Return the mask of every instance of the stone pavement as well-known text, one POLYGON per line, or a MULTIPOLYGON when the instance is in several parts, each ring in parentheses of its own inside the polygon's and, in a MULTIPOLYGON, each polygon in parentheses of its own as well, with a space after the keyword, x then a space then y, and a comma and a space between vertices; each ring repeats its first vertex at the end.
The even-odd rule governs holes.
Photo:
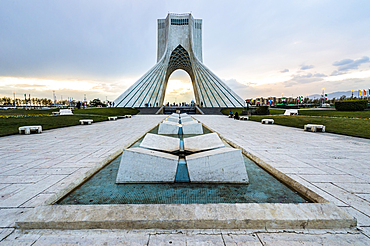
POLYGON ((82 180, 97 170, 123 149, 127 147, 162 120, 165 116, 152 116, 144 115, 126 119, 45 131, 41 134, 27 135, 16 135, 0 138, 0 245, 157 245, 370 245, 370 153, 370 140, 325 133, 311 133, 298 129, 273 125, 263 125, 256 122, 238 121, 222 116, 198 116, 194 117, 210 128, 218 132, 221 136, 238 145, 259 158, 348 212, 358 219, 358 230, 333 231, 329 230, 278 231, 228 230, 179 230, 175 231, 151 230, 14 230, 14 222, 21 219, 28 211, 50 199, 77 180, 82 180))

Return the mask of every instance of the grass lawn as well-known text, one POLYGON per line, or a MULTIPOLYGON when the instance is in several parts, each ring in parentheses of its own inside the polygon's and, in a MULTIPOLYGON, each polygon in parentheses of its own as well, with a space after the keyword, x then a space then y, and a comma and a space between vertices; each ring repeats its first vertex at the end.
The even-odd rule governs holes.
POLYGON ((96 122, 106 121, 108 116, 119 116, 128 114, 133 115, 138 113, 139 111, 135 109, 131 108, 93 108, 89 109, 82 109, 73 111, 74 115, 68 116, 51 116, 51 112, 58 111, 58 109, 26 110, 22 109, 2 110, 0 112, 0 136, 12 135, 13 134, 18 134, 18 127, 26 125, 41 125, 44 130, 70 126, 81 124, 79 122, 80 119, 92 119, 96 122), (3 116, 21 116, 17 118, 13 117, 6 118, 3 116))
MULTIPOLYGON (((274 119, 274 123, 280 125, 299 128, 303 129, 305 124, 318 124, 326 126, 326 132, 358 137, 370 138, 370 111, 338 111, 334 109, 317 109, 299 110, 299 116, 283 116, 285 110, 279 109, 270 109, 270 116, 249 116, 251 120, 260 122, 262 118, 269 118, 274 119)), ((238 112, 240 116, 244 108, 226 108, 220 111, 227 116, 230 110, 234 113, 238 112)))
MULTIPOLYGON (((357 137, 370 138, 370 119, 362 119, 340 118, 318 117, 303 116, 301 115, 299 116, 250 116, 250 120, 256 121, 260 121, 264 118, 274 119, 274 124, 292 127, 303 128, 305 124, 316 124, 325 125, 327 132, 357 137)), ((301 114, 301 111, 298 112, 301 114)))
POLYGON ((243 110, 248 110, 245 108, 240 107, 238 108, 225 108, 221 109, 221 111, 220 112, 225 115, 229 115, 229 112, 232 111, 234 115, 237 111, 239 115, 241 115, 243 110))
MULTIPOLYGON (((246 111, 248 109, 244 108, 241 108, 241 107, 239 108, 225 108, 221 110, 221 113, 225 115, 229 115, 229 112, 232 111, 233 113, 234 115, 237 111, 239 115, 242 115, 242 111, 246 111)), ((284 114, 285 110, 276 109, 272 109, 270 108, 269 110, 271 115, 273 115, 284 114)))
POLYGON ((299 110, 299 115, 319 116, 337 117, 354 118, 365 118, 370 119, 370 110, 364 111, 338 111, 334 109, 329 109, 331 110, 299 110))

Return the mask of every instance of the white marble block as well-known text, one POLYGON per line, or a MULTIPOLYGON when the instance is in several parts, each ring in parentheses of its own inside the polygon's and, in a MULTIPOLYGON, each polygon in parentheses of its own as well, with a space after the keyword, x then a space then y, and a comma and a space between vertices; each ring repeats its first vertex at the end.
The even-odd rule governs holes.
POLYGON ((222 141, 219 137, 217 133, 208 133, 210 134, 206 134, 198 136, 186 138, 184 138, 184 150, 195 152, 198 151, 210 150, 213 149, 226 147, 222 141))
POLYGON ((141 148, 132 148, 126 150, 123 152, 118 172, 117 174, 116 183, 173 183, 175 180, 178 162, 178 156, 157 151, 141 148))
POLYGON ((147 133, 139 147, 156 150, 161 150, 170 152, 175 151, 180 149, 180 139, 178 138, 164 136, 156 134, 147 133))
POLYGON ((185 117, 189 115, 186 113, 182 113, 178 116, 183 117, 185 117))
POLYGON ((186 158, 190 181, 194 183, 249 183, 248 175, 245 166, 241 150, 232 148, 222 148, 198 153, 187 156, 186 158))
POLYGON ((183 122, 180 124, 185 125, 191 124, 195 124, 200 123, 198 121, 194 120, 192 121, 183 122))
POLYGON ((174 117, 169 117, 168 116, 167 121, 175 122, 178 123, 179 122, 179 118, 177 117, 178 118, 174 117))
POLYGON ((202 123, 199 123, 195 124, 188 124, 182 125, 183 130, 183 134, 203 134, 203 130, 202 123))
POLYGON ((179 123, 177 122, 169 121, 165 120, 161 123, 175 125, 179 125, 179 123))
POLYGON ((193 120, 193 118, 189 117, 181 117, 181 123, 188 122, 194 121, 193 120))
POLYGON ((179 126, 178 124, 174 125, 172 124, 160 123, 159 125, 158 134, 168 135, 169 134, 178 134, 179 130, 179 126))

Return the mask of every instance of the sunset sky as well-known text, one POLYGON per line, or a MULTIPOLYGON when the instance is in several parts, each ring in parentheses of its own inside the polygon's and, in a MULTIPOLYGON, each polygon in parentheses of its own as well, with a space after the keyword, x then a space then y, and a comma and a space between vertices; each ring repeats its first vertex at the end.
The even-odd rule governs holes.
MULTIPOLYGON (((157 53, 157 19, 165 18, 168 12, 181 13, 191 12, 194 18, 203 19, 203 63, 243 98, 275 96, 295 96, 320 93, 323 87, 327 93, 370 88, 370 1, 349 0, 269 1, 141 1, 116 1, 74 0, 69 1, 43 0, 18 0, 16 1, 1 1, 0 14, 0 97, 13 95, 13 90, 20 99, 25 93, 35 97, 52 98, 54 89, 58 99, 72 97, 77 100, 82 100, 85 93, 88 100, 95 98, 113 100, 155 65, 157 53)), ((171 76, 166 95, 166 101, 189 101, 194 98, 190 78, 183 70, 178 70, 171 76)))

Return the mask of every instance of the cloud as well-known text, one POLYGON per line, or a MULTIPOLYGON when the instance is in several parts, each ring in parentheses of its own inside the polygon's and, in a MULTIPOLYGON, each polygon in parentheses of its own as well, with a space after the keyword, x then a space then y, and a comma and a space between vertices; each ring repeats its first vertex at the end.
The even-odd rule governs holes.
POLYGON ((335 66, 339 66, 346 65, 353 62, 353 60, 351 59, 342 59, 344 60, 334 62, 333 65, 335 66))
POLYGON ((317 73, 312 76, 317 77, 326 77, 328 76, 322 73, 317 73))
POLYGON ((324 79, 322 78, 327 76, 327 75, 320 73, 313 74, 311 73, 307 73, 309 74, 301 75, 297 74, 292 77, 293 78, 289 80, 284 82, 284 86, 286 87, 290 87, 294 85, 305 84, 321 81, 324 79))
POLYGON ((344 59, 340 61, 337 61, 333 63, 333 66, 339 66, 338 71, 347 71, 353 69, 358 69, 359 66, 364 63, 368 63, 370 61, 369 57, 365 56, 364 56, 361 58, 356 60, 348 59, 344 59))
POLYGON ((301 65, 301 70, 305 70, 310 69, 315 67, 312 65, 301 65))
POLYGON ((283 73, 289 72, 289 69, 285 69, 279 72, 283 73))
POLYGON ((20 88, 45 88, 48 86, 41 84, 14 84, 16 85, 12 85, 17 87, 20 88))
POLYGON ((346 74, 345 72, 340 72, 337 70, 336 70, 332 72, 330 76, 336 76, 346 74))

